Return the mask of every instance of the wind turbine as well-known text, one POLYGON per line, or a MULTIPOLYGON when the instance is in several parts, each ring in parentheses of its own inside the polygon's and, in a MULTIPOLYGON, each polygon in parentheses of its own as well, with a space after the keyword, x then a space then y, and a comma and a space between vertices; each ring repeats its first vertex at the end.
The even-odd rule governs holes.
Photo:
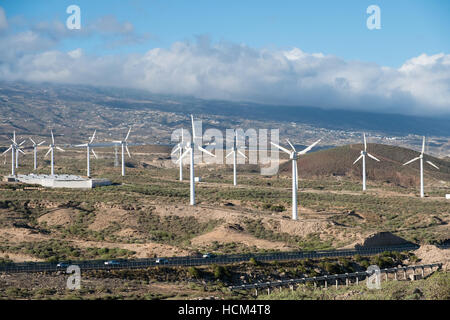
POLYGON ((121 149, 122 171, 122 176, 125 176, 125 156, 125 154, 124 156, 125 149, 128 154, 129 157, 131 158, 130 152, 129 152, 127 140, 129 136, 131 131, 131 126, 124 140, 118 141, 113 141, 113 143, 119 144, 121 145, 121 149))
MULTIPOLYGON (((181 132, 181 142, 177 144, 176 148, 174 150, 171 154, 172 155, 176 153, 177 151, 179 154, 178 159, 180 159, 182 157, 184 145, 184 130, 182 127, 181 132)), ((182 161, 179 161, 179 181, 183 181, 183 165, 182 161)))
POLYGON ((232 155, 233 155, 233 185, 236 186, 237 184, 237 167, 236 169, 237 163, 237 154, 239 154, 245 158, 246 160, 247 158, 244 153, 241 152, 237 147, 237 139, 238 139, 237 135, 237 131, 235 131, 234 142, 232 151, 225 157, 227 158, 232 155))
MULTIPOLYGON (((19 148, 14 149, 16 150, 15 164, 15 168, 18 169, 19 165, 19 148)), ((25 143, 25 140, 23 141, 18 145, 19 147, 25 143)), ((15 130, 14 133, 14 140, 16 140, 15 137, 15 130)))
POLYGON ((9 148, 5 151, 3 152, 4 156, 7 152, 11 151, 12 160, 11 165, 11 175, 14 176, 16 175, 15 169, 17 164, 16 159, 17 159, 16 156, 19 152, 23 154, 25 154, 20 148, 20 147, 25 141, 26 140, 23 141, 19 144, 17 144, 16 139, 16 135, 14 130, 13 136, 12 140, 11 138, 12 143, 9 148))
POLYGON ((195 129, 193 115, 191 115, 192 129, 191 141, 189 143, 185 148, 185 151, 177 161, 178 162, 182 162, 182 160, 189 152, 190 154, 190 205, 195 205, 195 197, 194 164, 194 155, 195 149, 197 149, 214 157, 216 156, 210 152, 202 147, 202 146, 197 144, 195 141, 196 138, 202 138, 195 135, 195 129))
POLYGON ((288 154, 289 154, 292 164, 292 220, 298 220, 297 200, 298 180, 298 175, 297 158, 299 155, 303 155, 310 151, 311 149, 321 141, 321 138, 303 150, 298 153, 295 148, 291 142, 287 139, 288 144, 290 145, 292 149, 291 151, 272 142, 270 143, 274 146, 288 154))
POLYGON ((367 143, 365 133, 363 134, 364 140, 364 149, 365 150, 361 151, 361 155, 354 161, 353 165, 357 163, 361 158, 362 160, 362 168, 363 186, 363 191, 366 191, 366 155, 376 161, 380 162, 381 161, 369 153, 367 151, 367 143))
POLYGON ((48 152, 45 154, 45 158, 50 152, 51 154, 51 176, 54 176, 54 150, 56 149, 63 152, 66 151, 61 148, 55 145, 54 134, 53 136, 53 131, 51 130, 52 143, 49 146, 48 152))
POLYGON ((87 151, 87 177, 90 177, 90 152, 91 150, 93 154, 96 159, 98 159, 98 158, 93 148, 91 148, 91 145, 95 138, 96 132, 96 130, 95 130, 91 138, 90 136, 88 142, 84 144, 76 145, 76 147, 86 147, 87 151))
POLYGON ((37 168, 37 147, 43 144, 44 143, 46 142, 44 141, 43 141, 38 144, 36 144, 36 142, 31 138, 29 138, 30 140, 33 144, 34 161, 34 170, 38 169, 37 168))
MULTIPOLYGON (((424 198, 424 171, 423 160, 425 149, 425 137, 424 135, 423 140, 422 149, 421 154, 417 157, 403 164, 403 165, 407 165, 417 160, 420 160, 420 197, 424 198)), ((428 164, 439 170, 439 167, 438 167, 430 161, 426 161, 428 164)))

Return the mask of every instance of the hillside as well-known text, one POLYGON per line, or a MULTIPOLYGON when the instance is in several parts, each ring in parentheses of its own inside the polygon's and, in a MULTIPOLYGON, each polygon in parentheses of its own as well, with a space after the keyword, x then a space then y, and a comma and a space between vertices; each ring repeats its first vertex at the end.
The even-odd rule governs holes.
MULTIPOLYGON (((369 158, 366 163, 368 179, 392 184, 405 187, 414 186, 419 183, 419 161, 404 167, 402 164, 418 156, 419 152, 401 147, 377 144, 368 144, 368 152, 382 161, 377 162, 369 158)), ((301 177, 310 178, 316 177, 345 176, 357 179, 361 177, 362 165, 361 161, 354 165, 353 162, 358 158, 363 147, 362 143, 354 145, 350 145, 314 152, 301 157, 298 162, 299 173, 301 177)), ((443 181, 450 182, 450 162, 445 160, 426 155, 424 159, 431 161, 440 168, 440 171, 426 164, 424 166, 427 183, 430 183, 430 179, 434 182, 443 181)), ((291 170, 291 166, 290 162, 284 162, 280 168, 280 172, 290 174, 291 170)))
POLYGON ((54 131, 58 143, 82 143, 96 128, 98 141, 118 139, 125 134, 129 126, 133 126, 133 132, 129 141, 149 144, 162 143, 169 143, 173 130, 180 127, 189 128, 190 124, 189 114, 193 113, 197 119, 203 121, 203 129, 214 128, 224 131, 231 128, 256 129, 279 129, 281 138, 291 137, 294 144, 304 144, 321 136, 323 145, 334 146, 350 144, 360 141, 363 130, 371 135, 371 142, 388 143, 409 147, 416 147, 421 144, 421 134, 427 135, 429 152, 441 157, 448 155, 450 144, 450 119, 440 119, 409 117, 405 116, 344 111, 332 111, 309 107, 293 107, 273 106, 224 101, 204 100, 183 96, 156 95, 145 91, 75 85, 35 84, 18 82, 10 83, 0 82, 0 146, 5 147, 8 143, 14 129, 20 139, 28 137, 49 139, 50 129, 54 131))

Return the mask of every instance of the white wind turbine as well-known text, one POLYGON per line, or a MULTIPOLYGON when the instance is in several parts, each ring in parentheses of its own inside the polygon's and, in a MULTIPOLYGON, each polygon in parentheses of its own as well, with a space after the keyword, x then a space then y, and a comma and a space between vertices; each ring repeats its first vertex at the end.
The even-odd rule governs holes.
POLYGON ((197 144, 195 141, 196 138, 202 138, 195 135, 195 129, 193 116, 191 114, 192 130, 191 140, 189 143, 185 148, 185 151, 177 161, 178 162, 182 162, 182 160, 189 152, 190 154, 190 205, 195 205, 195 185, 194 176, 195 178, 194 171, 194 155, 195 149, 197 149, 214 157, 216 156, 210 152, 202 147, 202 146, 197 144))
POLYGON ((376 161, 380 162, 381 161, 369 153, 367 151, 367 143, 365 133, 363 134, 364 140, 364 150, 361 151, 361 155, 354 161, 353 165, 357 163, 361 158, 362 160, 362 168, 363 186, 363 191, 366 191, 366 155, 376 161))
POLYGON ((50 152, 51 154, 51 176, 54 176, 54 150, 56 149, 63 152, 66 151, 55 145, 54 137, 53 132, 51 129, 51 134, 52 142, 49 146, 48 152, 45 154, 45 158, 50 152))
POLYGON ((234 142, 233 143, 233 147, 232 151, 225 157, 227 158, 232 155, 233 155, 233 185, 236 186, 237 184, 237 167, 236 169, 237 163, 237 154, 239 154, 245 158, 246 160, 247 158, 244 153, 237 149, 237 139, 238 139, 237 135, 237 131, 235 130, 234 142))
POLYGON ((124 140, 118 141, 113 141, 113 143, 120 144, 121 146, 121 160, 122 162, 121 167, 121 172, 122 176, 125 176, 125 154, 124 156, 125 149, 128 154, 128 155, 131 159, 131 155, 128 148, 128 144, 127 140, 129 136, 131 131, 131 126, 124 140))
MULTIPOLYGON (((15 168, 18 169, 19 165, 19 156, 20 152, 19 150, 21 149, 17 148, 15 149, 16 151, 15 164, 15 168)), ((25 143, 25 140, 23 141, 18 145, 19 147, 25 143)), ((16 140, 15 135, 15 130, 14 133, 14 140, 16 140)))
MULTIPOLYGON (((424 171, 423 160, 425 149, 425 135, 423 138, 422 149, 421 154, 417 157, 403 164, 403 165, 407 165, 417 160, 420 160, 420 197, 424 198, 424 171)), ((439 170, 439 167, 438 167, 430 161, 426 161, 428 164, 439 170)))
POLYGON ((90 151, 92 151, 92 153, 97 160, 98 158, 94 150, 91 146, 93 141, 94 141, 96 133, 96 130, 95 130, 91 138, 90 136, 88 142, 84 144, 76 145, 76 147, 86 147, 87 151, 87 177, 90 177, 90 151))
POLYGON ((16 156, 19 152, 23 154, 25 154, 20 148, 20 147, 24 142, 25 144, 25 140, 23 141, 19 144, 17 144, 16 139, 16 135, 14 130, 13 136, 12 140, 11 138, 12 143, 9 148, 5 151, 2 153, 5 154, 10 151, 11 151, 12 160, 11 165, 11 175, 14 176, 16 175, 16 171, 15 171, 17 163, 16 160, 17 159, 16 156))
MULTIPOLYGON (((184 143, 184 130, 182 127, 181 132, 181 142, 177 144, 176 148, 175 148, 171 154, 172 155, 176 153, 177 152, 179 153, 178 158, 179 160, 182 156, 183 152, 183 148, 185 148, 184 143)), ((179 161, 179 180, 182 181, 183 181, 183 162, 181 161, 179 161)))
POLYGON ((38 169, 37 168, 37 147, 43 144, 44 143, 46 142, 44 141, 43 141, 38 144, 36 144, 36 142, 31 138, 29 138, 30 140, 33 144, 34 161, 34 170, 38 169))
POLYGON ((295 148, 291 142, 287 139, 288 144, 292 147, 292 151, 291 151, 272 142, 270 143, 274 146, 288 154, 289 154, 292 164, 292 219, 297 221, 298 217, 297 199, 298 181, 298 175, 297 158, 299 155, 303 155, 310 151, 311 149, 321 141, 321 138, 303 150, 298 153, 295 148))

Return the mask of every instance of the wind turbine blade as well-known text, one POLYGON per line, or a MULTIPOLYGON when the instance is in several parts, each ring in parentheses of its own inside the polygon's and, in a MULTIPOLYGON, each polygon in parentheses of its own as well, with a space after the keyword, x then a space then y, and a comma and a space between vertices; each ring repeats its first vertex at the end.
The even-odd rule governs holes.
POLYGON ((290 155, 291 153, 292 152, 287 149, 276 144, 272 142, 271 143, 271 144, 281 150, 290 155))
POLYGON ((422 152, 420 153, 424 154, 425 148, 425 136, 423 136, 423 137, 422 152))
POLYGON ((80 145, 75 145, 75 147, 86 147, 89 145, 87 144, 78 144, 80 145))
POLYGON ((52 150, 52 148, 49 148, 47 152, 44 157, 47 157, 48 155, 52 150))
POLYGON ((193 139, 196 138, 195 132, 194 119, 192 113, 191 115, 192 131, 193 139))
POLYGON ((23 145, 26 141, 27 140, 23 140, 19 145, 19 146, 23 145))
POLYGON ((361 158, 362 160, 363 155, 361 155, 354 161, 353 165, 357 163, 361 158))
POLYGON ((182 156, 178 159, 177 159, 176 163, 178 163, 193 149, 189 148, 181 155, 182 156))
POLYGON ((51 130, 52 144, 56 143, 54 142, 54 138, 53 131, 51 130))
POLYGON ((235 151, 231 151, 226 157, 227 158, 233 154, 234 152, 235 151))
POLYGON ((208 154, 214 157, 216 157, 215 155, 204 148, 200 146, 198 146, 198 149, 203 152, 208 154))
POLYGON ((2 153, 2 155, 6 154, 8 152, 12 149, 11 145, 7 150, 2 153))
POLYGON ((364 151, 367 151, 367 142, 365 133, 363 134, 364 140, 364 151))
POLYGON ((318 140, 312 144, 310 146, 299 152, 297 153, 300 155, 306 154, 308 152, 322 140, 320 139, 318 140))
POLYGON ((36 145, 35 141, 31 138, 29 138, 30 140, 33 144, 34 145, 36 145))
POLYGON ((129 157, 130 158, 131 158, 131 154, 130 153, 127 145, 126 144, 125 148, 129 157))
POLYGON ((179 151, 180 149, 180 144, 178 144, 176 148, 172 151, 171 155, 172 155, 179 151))
POLYGON ((292 143, 288 140, 290 139, 286 139, 289 145, 290 145, 294 152, 296 152, 296 150, 292 143))
POLYGON ((16 150, 25 155, 25 153, 20 149, 18 149, 16 150))
POLYGON ((93 136, 91 138, 89 142, 90 143, 92 143, 94 141, 96 133, 96 130, 94 130, 93 136))
POLYGON ((61 149, 63 148, 57 147, 55 148, 60 151, 65 152, 65 150, 61 149))
POLYGON ((94 150, 95 149, 91 149, 92 152, 95 158, 98 159, 98 158, 94 150))
POLYGON ((403 165, 407 165, 415 161, 420 159, 420 157, 417 157, 413 159, 403 164, 403 165))
POLYGON ((13 135, 13 142, 16 143, 16 134, 14 130, 13 135))
POLYGON ((428 164, 434 167, 439 170, 439 167, 438 167, 430 161, 426 161, 428 164))
POLYGON ((181 143, 185 142, 184 141, 184 130, 182 127, 181 132, 181 143))
POLYGON ((379 162, 381 161, 372 155, 368 153, 367 154, 368 156, 374 160, 378 161, 379 162))
POLYGON ((43 145, 41 144, 45 143, 45 141, 43 141, 38 144, 36 145, 38 146, 43 145))
POLYGON ((130 127, 128 132, 124 140, 124 141, 128 141, 127 140, 129 136, 131 131, 131 127, 130 127))
POLYGON ((238 149, 238 153, 246 159, 247 159, 247 156, 239 150, 238 149))
POLYGON ((121 144, 122 144, 122 141, 112 141, 112 143, 121 144))

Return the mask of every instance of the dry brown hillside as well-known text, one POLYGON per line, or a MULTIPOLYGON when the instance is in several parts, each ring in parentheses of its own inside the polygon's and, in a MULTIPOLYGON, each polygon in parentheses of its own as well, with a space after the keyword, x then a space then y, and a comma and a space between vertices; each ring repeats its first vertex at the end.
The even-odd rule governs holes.
MULTIPOLYGON (((393 146, 377 144, 368 144, 368 152, 382 161, 379 163, 369 158, 367 161, 367 171, 368 179, 377 181, 390 183, 401 186, 413 186, 419 184, 419 161, 404 167, 402 164, 418 156, 420 152, 404 148, 393 146)), ((301 157, 298 163, 300 176, 308 178, 315 177, 335 176, 360 177, 362 168, 361 161, 354 165, 352 164, 358 157, 363 146, 360 143, 355 145, 349 145, 311 153, 301 157)), ((426 164, 425 165, 425 175, 427 179, 431 179, 435 181, 450 181, 450 162, 445 160, 426 155, 424 160, 430 160, 440 168, 440 171, 426 164)), ((286 162, 281 165, 280 171, 287 173, 291 171, 291 166, 290 162, 286 162)))

